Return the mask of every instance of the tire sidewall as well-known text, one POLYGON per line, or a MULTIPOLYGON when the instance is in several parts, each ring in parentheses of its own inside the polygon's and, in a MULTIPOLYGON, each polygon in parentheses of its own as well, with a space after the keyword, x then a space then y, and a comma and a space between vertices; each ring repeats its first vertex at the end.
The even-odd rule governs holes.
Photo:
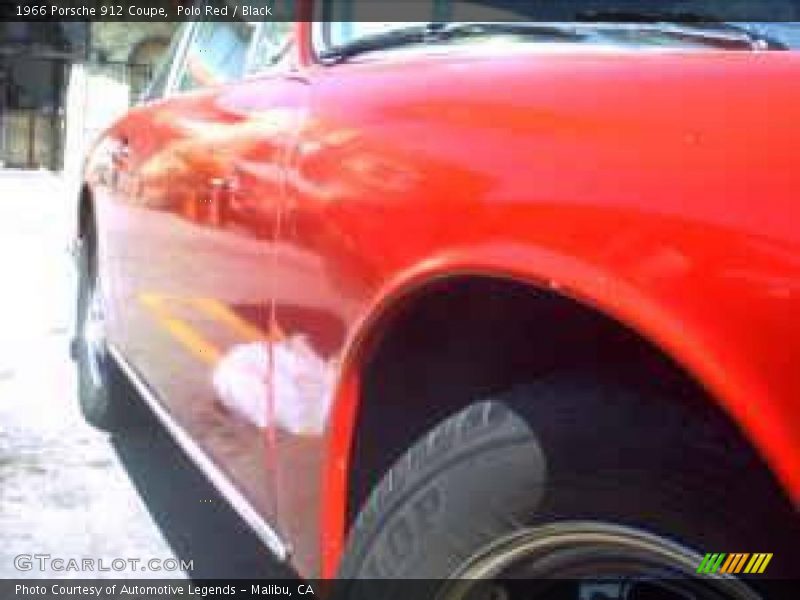
POLYGON ((92 264, 93 245, 90 238, 79 241, 77 253, 77 298, 75 335, 79 406, 86 421, 100 429, 109 430, 115 428, 116 420, 111 400, 110 376, 108 364, 101 364, 100 368, 102 381, 98 386, 92 378, 88 345, 84 339, 83 333, 93 292, 98 283, 92 264))
MULTIPOLYGON (((719 470, 754 466, 738 460, 735 444, 724 436, 718 440, 702 439, 704 425, 699 415, 686 414, 679 401, 650 418, 641 407, 654 399, 596 378, 568 375, 503 395, 496 400, 476 403, 437 427, 400 459, 375 489, 353 525, 338 575, 343 578, 445 579, 461 568, 464 562, 487 546, 526 528, 576 520, 609 523, 640 529, 679 543, 696 552, 760 550, 763 539, 753 535, 765 513, 748 522, 728 519, 720 499, 734 491, 711 480, 708 491, 694 489, 706 474, 697 465, 710 456, 708 444, 718 445, 725 457, 714 457, 719 470), (460 424, 468 413, 488 407, 505 416, 494 426, 464 431, 460 424), (608 434, 639 423, 638 444, 608 438, 608 434), (456 430, 452 445, 435 450, 435 440, 448 430, 456 430), (532 403, 540 403, 535 411, 526 410, 532 403), (681 462, 690 456, 694 462, 681 462)), ((738 490, 738 500, 752 498, 738 490)))
POLYGON ((510 533, 538 501, 544 491, 546 468, 542 451, 535 438, 529 435, 526 425, 499 403, 486 402, 476 404, 445 422, 400 460, 369 500, 356 521, 339 573, 339 577, 376 579, 395 578, 442 579, 452 572, 487 540, 486 531, 510 533), (497 516, 475 528, 466 517, 471 514, 497 516), (487 486, 488 473, 500 485, 487 486))

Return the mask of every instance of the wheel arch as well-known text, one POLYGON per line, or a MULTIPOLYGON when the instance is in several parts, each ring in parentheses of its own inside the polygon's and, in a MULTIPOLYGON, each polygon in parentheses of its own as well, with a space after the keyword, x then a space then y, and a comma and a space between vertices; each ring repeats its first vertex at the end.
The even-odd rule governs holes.
POLYGON ((792 482, 780 460, 784 449, 767 435, 773 432, 768 422, 755 423, 748 408, 748 396, 756 391, 751 382, 737 379, 736 374, 727 373, 721 361, 696 333, 685 328, 679 316, 630 285, 595 267, 569 257, 528 248, 503 246, 472 251, 456 252, 430 260, 392 280, 377 297, 349 341, 343 355, 341 372, 331 409, 322 474, 321 535, 321 563, 323 577, 334 577, 346 536, 348 517, 349 476, 358 417, 363 397, 362 377, 370 359, 391 332, 398 316, 444 282, 462 280, 491 280, 524 287, 532 294, 544 294, 563 299, 614 323, 657 351, 700 388, 728 416, 763 457, 772 471, 790 490, 792 482))

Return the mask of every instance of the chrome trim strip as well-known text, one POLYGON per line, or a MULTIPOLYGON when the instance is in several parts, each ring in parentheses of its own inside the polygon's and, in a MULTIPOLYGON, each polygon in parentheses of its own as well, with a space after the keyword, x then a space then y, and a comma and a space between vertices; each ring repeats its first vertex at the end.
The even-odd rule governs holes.
POLYGON ((179 446, 219 492, 280 561, 286 561, 290 555, 289 546, 283 542, 275 531, 259 514, 223 471, 216 465, 202 449, 174 419, 161 404, 150 389, 116 348, 109 343, 109 352, 142 397, 179 446))

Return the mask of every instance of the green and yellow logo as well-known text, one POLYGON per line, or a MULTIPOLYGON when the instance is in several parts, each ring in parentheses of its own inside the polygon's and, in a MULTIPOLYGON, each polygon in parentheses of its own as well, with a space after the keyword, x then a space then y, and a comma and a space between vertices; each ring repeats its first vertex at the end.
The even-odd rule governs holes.
POLYGON ((740 573, 749 574, 759 574, 764 573, 773 556, 773 553, 757 553, 753 554, 743 553, 735 553, 731 554, 719 553, 714 553, 705 555, 698 568, 696 573, 715 574, 713 573, 732 574, 736 574, 740 573))

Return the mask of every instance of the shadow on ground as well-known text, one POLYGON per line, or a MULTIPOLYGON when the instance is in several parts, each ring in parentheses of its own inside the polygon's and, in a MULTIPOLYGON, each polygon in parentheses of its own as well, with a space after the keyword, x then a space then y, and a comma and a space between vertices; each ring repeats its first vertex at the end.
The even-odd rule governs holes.
POLYGON ((193 579, 230 578, 297 578, 296 574, 288 567, 276 560, 269 551, 158 424, 153 421, 135 432, 116 435, 112 438, 112 443, 131 481, 178 560, 193 561, 193 570, 187 574, 193 579))

